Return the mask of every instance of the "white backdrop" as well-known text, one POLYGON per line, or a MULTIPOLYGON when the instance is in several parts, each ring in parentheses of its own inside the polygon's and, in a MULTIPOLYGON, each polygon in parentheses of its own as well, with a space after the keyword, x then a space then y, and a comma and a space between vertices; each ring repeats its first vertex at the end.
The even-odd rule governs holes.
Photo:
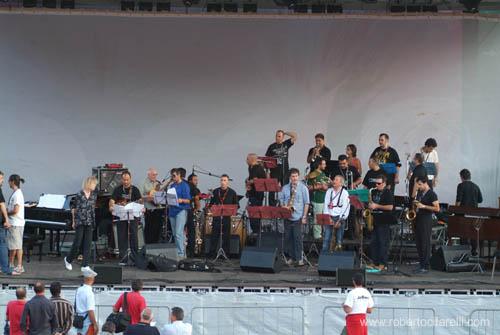
MULTIPOLYGON (((0 169, 7 174, 20 173, 27 181, 24 187, 27 199, 36 199, 40 192, 67 193, 76 191, 92 167, 107 162, 122 162, 131 169, 137 183, 141 182, 148 166, 156 166, 164 176, 171 167, 199 165, 215 173, 227 173, 236 180, 233 185, 241 194, 246 173, 245 157, 248 152, 264 153, 279 128, 298 131, 299 141, 291 150, 291 165, 304 169, 307 150, 314 145, 314 133, 324 132, 335 156, 343 152, 346 144, 355 143, 359 149, 359 156, 365 166, 369 154, 377 144, 378 133, 388 132, 402 159, 419 148, 427 137, 436 137, 442 166, 441 183, 437 190, 441 201, 453 201, 460 168, 472 169, 473 178, 482 188, 487 205, 498 205, 500 142, 498 137, 499 105, 498 84, 500 33, 496 23, 448 18, 431 19, 419 18, 396 19, 372 18, 328 19, 224 18, 176 17, 164 18, 0 14, 0 119, 2 123, 0 169)), ((217 185, 217 179, 206 177, 201 180, 202 191, 217 185)), ((402 194, 405 188, 401 184, 396 192, 402 194)))

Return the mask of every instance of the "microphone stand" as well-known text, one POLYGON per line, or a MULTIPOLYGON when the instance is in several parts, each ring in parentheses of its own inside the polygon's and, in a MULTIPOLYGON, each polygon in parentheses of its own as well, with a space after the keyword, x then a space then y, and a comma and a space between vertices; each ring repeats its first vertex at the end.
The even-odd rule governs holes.
MULTIPOLYGON (((216 178, 221 178, 222 176, 223 175, 218 175, 213 173, 198 166, 194 165, 193 166, 192 171, 194 175, 195 172, 201 174, 216 178)), ((234 180, 230 178, 227 180, 232 181, 234 180)))

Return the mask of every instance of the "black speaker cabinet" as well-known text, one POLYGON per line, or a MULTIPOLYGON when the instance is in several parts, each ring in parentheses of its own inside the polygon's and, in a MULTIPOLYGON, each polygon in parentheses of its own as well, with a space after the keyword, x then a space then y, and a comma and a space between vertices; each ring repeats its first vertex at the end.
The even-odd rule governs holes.
POLYGON ((256 272, 275 273, 279 272, 278 259, 278 252, 276 248, 270 248, 246 247, 242 252, 240 262, 240 267, 243 271, 256 272))
POLYGON ((171 243, 157 243, 153 244, 145 244, 141 250, 141 253, 146 256, 165 256, 165 257, 173 260, 178 261, 178 257, 177 250, 175 244, 171 243))
MULTIPOLYGON (((234 257, 239 257, 241 253, 240 244, 240 237, 237 235, 231 235, 229 256, 234 257)), ((204 243, 204 247, 203 249, 206 256, 210 253, 211 241, 211 236, 212 235, 209 234, 205 235, 204 243)), ((220 245, 219 240, 218 238, 217 243, 218 246, 216 250, 217 251, 220 245)))
POLYGON ((318 264, 318 271, 319 275, 324 276, 336 276, 337 269, 353 269, 355 262, 355 252, 351 251, 340 251, 342 252, 328 253, 321 253, 319 257, 318 264))
POLYGON ((354 274, 358 273, 362 274, 363 278, 363 282, 365 285, 366 281, 366 274, 364 269, 348 269, 338 268, 337 270, 336 281, 336 285, 339 287, 351 287, 353 286, 353 282, 352 277, 353 279, 354 274))
POLYGON ((466 262, 470 253, 470 246, 466 245, 461 246, 441 246, 432 256, 430 260, 430 265, 433 270, 443 271, 447 271, 447 268, 450 263, 459 263, 466 262))
POLYGON ((92 175, 96 177, 98 182, 97 185, 97 191, 102 195, 110 195, 113 191, 115 187, 121 185, 122 172, 128 171, 128 169, 124 168, 113 169, 109 168, 101 167, 96 167, 92 169, 92 175))
POLYGON ((122 267, 117 265, 101 264, 94 264, 93 270, 98 274, 95 278, 95 284, 122 284, 122 267))

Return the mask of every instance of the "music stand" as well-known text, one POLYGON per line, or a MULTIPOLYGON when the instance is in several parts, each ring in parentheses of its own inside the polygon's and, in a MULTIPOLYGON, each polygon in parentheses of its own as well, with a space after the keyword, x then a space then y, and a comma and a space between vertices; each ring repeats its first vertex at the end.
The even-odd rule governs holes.
MULTIPOLYGON (((272 192, 276 193, 281 191, 281 188, 279 184, 278 179, 274 178, 256 178, 255 180, 254 178, 254 183, 255 191, 258 192, 262 192, 266 193, 267 191, 267 195, 265 195, 264 204, 269 203, 268 196, 268 192, 272 192)), ((260 229, 262 228, 260 224, 260 229)))
MULTIPOLYGON (((279 219, 286 220, 291 218, 292 214, 292 213, 289 209, 281 207, 268 207, 269 209, 271 218, 276 220, 276 230, 279 234, 279 230, 277 226, 277 220, 279 219)), ((283 224, 283 232, 281 235, 281 256, 285 262, 286 264, 287 260, 284 251, 284 241, 285 227, 283 224)))
POLYGON ((277 163, 277 158, 275 157, 262 156, 258 156, 257 159, 262 161, 264 168, 269 170, 270 169, 276 168, 278 166, 277 163))
POLYGON ((135 265, 131 258, 132 254, 131 247, 131 239, 130 228, 131 222, 135 222, 136 214, 133 209, 126 209, 124 205, 117 208, 115 205, 115 207, 113 215, 118 217, 119 221, 127 221, 127 246, 126 254, 121 258, 120 263, 124 263, 128 266, 135 265))
POLYGON ((161 206, 165 206, 164 216, 162 225, 160 241, 166 241, 169 243, 173 242, 173 235, 172 233, 169 237, 168 230, 168 215, 167 196, 167 192, 165 191, 158 191, 160 192, 155 192, 153 202, 157 205, 161 206))
POLYGON ((214 262, 218 260, 222 256, 225 260, 229 260, 223 248, 223 223, 224 225, 223 218, 226 217, 230 217, 236 215, 238 207, 238 205, 212 205, 210 209, 212 213, 213 217, 220 217, 220 231, 219 242, 220 246, 215 259, 214 258, 214 262))
POLYGON ((472 269, 471 272, 476 272, 483 273, 484 271, 479 261, 480 257, 480 247, 481 249, 480 242, 480 231, 485 218, 483 217, 475 217, 473 222, 473 226, 476 231, 476 245, 478 249, 478 255, 477 253, 476 263, 472 269))

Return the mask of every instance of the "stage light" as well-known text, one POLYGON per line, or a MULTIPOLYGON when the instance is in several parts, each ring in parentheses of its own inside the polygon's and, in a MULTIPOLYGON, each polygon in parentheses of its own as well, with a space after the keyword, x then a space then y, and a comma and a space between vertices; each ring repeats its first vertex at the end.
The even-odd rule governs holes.
POLYGON ((246 13, 257 13, 257 4, 255 3, 246 3, 244 4, 243 5, 243 12, 246 13))
POLYGON ((141 11, 152 11, 153 7, 153 3, 149 1, 140 1, 138 4, 138 9, 141 11))
POLYGON ((158 12, 162 11, 166 11, 170 12, 171 8, 171 3, 169 2, 158 2, 157 5, 157 10, 158 12))
POLYGON ((26 8, 32 8, 37 6, 37 1, 35 0, 23 0, 23 7, 26 8))
POLYGON ((43 0, 42 2, 42 6, 45 8, 56 8, 57 6, 57 1, 55 0, 43 0))
POLYGON ((482 1, 480 0, 461 0, 458 2, 462 3, 465 8, 466 9, 462 11, 465 13, 468 13, 475 14, 479 12, 479 3, 482 1))
POLYGON ((224 3, 223 7, 225 12, 229 12, 236 13, 238 10, 238 4, 236 3, 224 3))
POLYGON ((326 5, 324 4, 312 4, 311 7, 311 13, 316 14, 321 14, 326 12, 326 5))
POLYGON ((207 12, 221 12, 222 10, 222 5, 219 3, 207 3, 207 12))
POLYGON ((135 2, 133 1, 121 1, 121 9, 122 11, 126 11, 129 10, 134 11, 135 7, 135 2))
POLYGON ((73 0, 61 0, 61 6, 60 4, 61 9, 75 9, 75 1, 73 0))

